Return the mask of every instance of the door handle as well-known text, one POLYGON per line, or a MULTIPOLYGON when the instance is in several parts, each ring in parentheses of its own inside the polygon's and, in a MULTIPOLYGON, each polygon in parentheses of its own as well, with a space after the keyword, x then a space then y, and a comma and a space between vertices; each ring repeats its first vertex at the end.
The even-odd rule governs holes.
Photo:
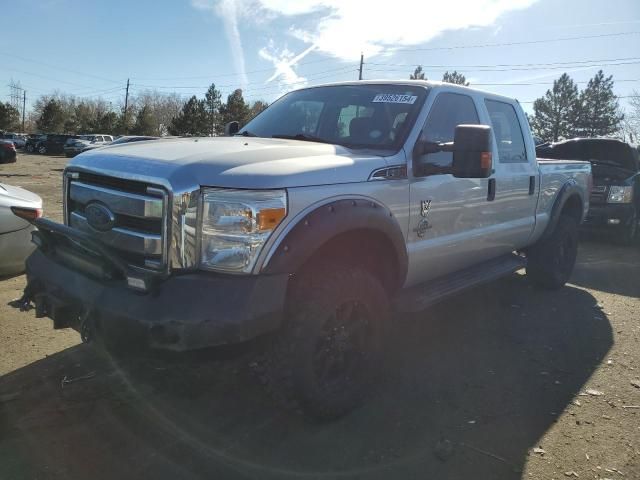
POLYGON ((536 177, 534 176, 530 176, 529 179, 529 195, 533 195, 535 193, 536 181, 536 177))
POLYGON ((488 188, 487 201, 492 201, 495 199, 496 189, 496 179, 494 178, 490 178, 488 184, 488 188))

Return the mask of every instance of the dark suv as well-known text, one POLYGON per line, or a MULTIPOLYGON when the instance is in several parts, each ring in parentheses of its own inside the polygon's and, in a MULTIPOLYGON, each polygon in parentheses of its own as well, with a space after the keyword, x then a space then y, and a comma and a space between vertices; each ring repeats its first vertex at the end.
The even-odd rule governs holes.
POLYGON ((41 154, 64 154, 64 146, 66 142, 69 138, 80 138, 76 135, 58 134, 47 134, 45 138, 39 141, 36 146, 36 151, 41 154))
POLYGON ((588 160, 592 163, 593 187, 590 199, 590 210, 583 226, 587 229, 608 231, 623 243, 632 244, 640 238, 640 157, 637 149, 620 140, 595 138, 578 138, 551 144, 540 145, 536 148, 537 156, 542 158, 588 160))

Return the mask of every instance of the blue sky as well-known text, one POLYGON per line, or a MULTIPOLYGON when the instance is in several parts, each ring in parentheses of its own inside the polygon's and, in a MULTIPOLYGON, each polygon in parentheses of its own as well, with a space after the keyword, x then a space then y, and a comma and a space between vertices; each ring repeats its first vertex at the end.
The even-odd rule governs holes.
POLYGON ((0 42, 0 96, 8 102, 10 80, 19 81, 26 90, 29 104, 41 95, 57 90, 78 96, 101 97, 116 104, 123 103, 126 78, 131 78, 131 94, 147 89, 202 96, 209 83, 215 82, 226 95, 235 87, 243 87, 247 100, 272 100, 291 88, 333 81, 356 79, 360 52, 365 54, 364 78, 405 78, 421 63, 429 78, 439 80, 445 70, 459 70, 474 85, 528 102, 542 95, 559 74, 567 71, 583 87, 599 68, 614 76, 616 93, 623 97, 640 88, 640 0, 471 0, 378 2, 359 0, 104 0, 20 0, 3 9, 5 14, 0 42))

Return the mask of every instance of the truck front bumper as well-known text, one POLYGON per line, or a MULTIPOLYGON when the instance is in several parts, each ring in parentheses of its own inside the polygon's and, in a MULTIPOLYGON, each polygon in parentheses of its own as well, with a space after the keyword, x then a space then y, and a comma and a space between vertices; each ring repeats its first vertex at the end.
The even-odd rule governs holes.
POLYGON ((171 276, 148 293, 140 293, 126 287, 123 281, 105 282, 91 278, 58 262, 38 249, 28 258, 26 265, 29 295, 36 306, 36 316, 53 318, 55 328, 71 327, 81 331, 83 322, 90 321, 95 335, 116 338, 130 337, 144 340, 149 347, 179 351, 190 350, 212 346, 239 343, 277 329, 281 323, 288 281, 288 274, 235 276, 200 272, 171 276))
POLYGON ((612 231, 622 230, 628 227, 633 218, 635 212, 635 208, 633 204, 591 204, 588 213, 582 226, 586 230, 612 231))

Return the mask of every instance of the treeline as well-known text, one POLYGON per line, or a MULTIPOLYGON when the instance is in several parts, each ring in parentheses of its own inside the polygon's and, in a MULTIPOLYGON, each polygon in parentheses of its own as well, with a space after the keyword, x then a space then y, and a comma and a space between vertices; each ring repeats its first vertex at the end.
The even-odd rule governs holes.
POLYGON ((551 89, 547 90, 545 95, 535 100, 533 107, 534 112, 530 119, 530 123, 534 134, 546 141, 556 141, 562 138, 610 136, 623 134, 625 116, 621 109, 617 98, 613 91, 614 83, 612 76, 606 77, 601 69, 588 83, 581 92, 571 77, 565 73, 555 80, 551 89))
MULTIPOLYGON (((533 133, 545 141, 556 141, 562 138, 612 136, 617 136, 634 141, 640 133, 640 101, 636 91, 632 96, 630 103, 630 110, 626 117, 613 90, 614 85, 613 76, 606 77, 601 69, 588 83, 581 92, 568 74, 564 73, 553 83, 553 87, 533 103, 533 115, 528 116, 533 133)), ((464 75, 456 71, 450 73, 446 71, 441 81, 460 85, 469 86, 464 75)), ((417 66, 413 73, 409 75, 409 79, 426 79, 422 66, 417 66)))
MULTIPOLYGON (((130 97, 126 112, 122 104, 115 105, 102 99, 85 99, 62 93, 41 96, 37 100, 29 117, 28 131, 64 133, 101 133, 151 135, 157 136, 170 135, 220 135, 224 130, 224 126, 228 121, 236 120, 243 124, 265 108, 268 104, 260 100, 250 104, 245 100, 241 88, 229 94, 225 103, 220 92, 213 83, 202 98, 193 96, 186 101, 176 93, 165 93, 149 90, 130 97)), ((19 113, 8 104, 0 104, 0 129, 9 130, 20 130, 19 113)))

